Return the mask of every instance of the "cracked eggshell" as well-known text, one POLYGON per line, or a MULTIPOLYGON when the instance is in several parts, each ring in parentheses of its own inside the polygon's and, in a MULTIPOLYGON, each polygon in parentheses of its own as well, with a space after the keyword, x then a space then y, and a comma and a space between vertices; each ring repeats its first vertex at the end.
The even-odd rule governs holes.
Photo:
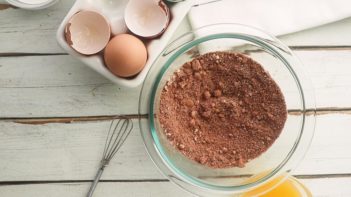
POLYGON ((151 38, 156 37, 162 34, 166 29, 169 24, 170 20, 170 11, 166 4, 161 0, 130 0, 126 7, 124 15, 126 24, 129 30, 135 34, 142 37, 147 38, 151 38))
POLYGON ((80 11, 73 15, 67 24, 65 28, 65 33, 64 31, 66 41, 73 49, 79 53, 86 55, 90 55, 95 54, 103 50, 109 41, 110 40, 111 32, 109 24, 105 18, 105 17, 98 13, 93 11, 80 11))

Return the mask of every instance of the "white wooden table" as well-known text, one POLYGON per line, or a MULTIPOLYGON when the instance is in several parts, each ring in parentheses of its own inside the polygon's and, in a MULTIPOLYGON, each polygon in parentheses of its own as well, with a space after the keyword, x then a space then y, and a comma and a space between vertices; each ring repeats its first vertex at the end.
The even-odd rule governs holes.
MULTIPOLYGON (((79 197, 85 195, 99 163, 109 122, 112 116, 129 114, 135 117, 134 122, 136 126, 126 144, 106 170, 96 191, 96 197, 123 196, 191 196, 166 180, 158 171, 149 158, 142 143, 137 122, 137 103, 140 88, 130 90, 118 87, 66 54, 57 44, 55 38, 56 29, 73 2, 69 0, 63 0, 50 9, 34 12, 0 6, 0 197, 12 196, 41 197, 79 197)), ((314 84, 318 111, 315 136, 308 154, 294 174, 310 189, 315 196, 351 196, 351 18, 328 25, 281 37, 284 42, 291 46, 305 65, 304 67, 314 84)))

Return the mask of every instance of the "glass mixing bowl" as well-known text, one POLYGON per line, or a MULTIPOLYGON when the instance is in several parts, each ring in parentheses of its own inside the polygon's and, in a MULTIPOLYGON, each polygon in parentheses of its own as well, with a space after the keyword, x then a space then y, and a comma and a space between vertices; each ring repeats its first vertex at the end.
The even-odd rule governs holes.
POLYGON ((233 196, 258 187, 274 178, 288 173, 295 168, 306 152, 313 136, 315 120, 314 114, 315 110, 314 96, 312 87, 300 68, 301 64, 288 47, 284 45, 276 38, 258 29, 238 24, 217 24, 200 28, 183 35, 167 46, 154 63, 147 75, 142 88, 139 103, 139 113, 143 115, 148 114, 147 118, 140 118, 141 133, 148 152, 154 162, 162 172, 171 180, 186 190, 201 196, 233 196), (288 112, 288 116, 284 127, 280 135, 271 147, 260 156, 250 161, 242 168, 237 167, 220 169, 213 169, 197 163, 184 156, 175 148, 171 145, 164 134, 157 118, 161 91, 171 75, 185 63, 200 55, 216 51, 230 51, 245 54, 261 64, 276 82, 284 95, 288 112))

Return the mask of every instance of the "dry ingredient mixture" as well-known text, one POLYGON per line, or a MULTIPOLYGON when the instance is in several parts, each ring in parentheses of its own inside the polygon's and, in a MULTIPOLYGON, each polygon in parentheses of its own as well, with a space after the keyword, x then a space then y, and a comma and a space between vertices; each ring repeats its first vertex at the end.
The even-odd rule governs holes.
POLYGON ((242 54, 226 52, 214 52, 200 56, 185 64, 173 75, 162 90, 158 115, 158 119, 164 132, 171 144, 187 157, 199 163, 213 168, 244 167, 247 162, 257 157, 268 149, 281 133, 287 117, 287 112, 284 98, 278 86, 260 64, 242 54))

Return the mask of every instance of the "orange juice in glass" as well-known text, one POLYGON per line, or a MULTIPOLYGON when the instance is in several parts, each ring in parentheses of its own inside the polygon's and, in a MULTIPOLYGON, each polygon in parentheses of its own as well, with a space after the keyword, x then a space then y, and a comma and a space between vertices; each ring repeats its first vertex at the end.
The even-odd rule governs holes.
MULTIPOLYGON (((312 197, 312 195, 310 191, 301 183, 295 178, 292 176, 286 175, 281 175, 266 183, 260 186, 241 195, 240 197, 312 197)), ((262 175, 257 175, 250 178, 251 181, 254 181, 262 177, 262 175)))

